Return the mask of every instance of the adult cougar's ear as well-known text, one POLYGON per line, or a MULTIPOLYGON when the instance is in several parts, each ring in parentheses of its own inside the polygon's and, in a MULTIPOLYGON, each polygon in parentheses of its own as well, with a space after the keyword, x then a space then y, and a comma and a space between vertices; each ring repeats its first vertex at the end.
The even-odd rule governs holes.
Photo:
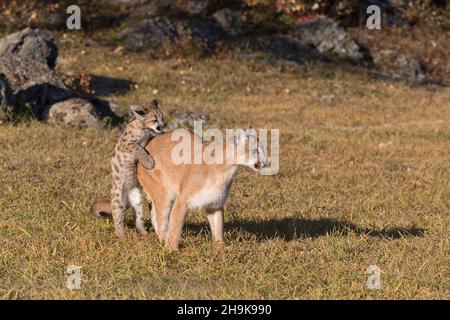
POLYGON ((246 132, 244 129, 236 129, 233 136, 235 145, 239 145, 245 143, 246 137, 247 139, 246 132))
POLYGON ((249 136, 256 136, 256 129, 252 126, 251 126, 246 129, 245 130, 246 135, 249 136))
POLYGON ((136 116, 137 119, 142 120, 143 120, 146 113, 146 110, 145 110, 139 106, 135 105, 131 105, 130 108, 134 116, 136 116))

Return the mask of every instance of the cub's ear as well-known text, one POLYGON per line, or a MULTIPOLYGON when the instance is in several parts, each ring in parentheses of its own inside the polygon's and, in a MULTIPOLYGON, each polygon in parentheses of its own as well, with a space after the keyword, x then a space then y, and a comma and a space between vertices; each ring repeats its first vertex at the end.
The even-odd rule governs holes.
POLYGON ((143 119, 146 113, 146 110, 145 110, 139 106, 135 105, 131 105, 130 108, 133 114, 134 115, 139 119, 143 119))
POLYGON ((149 107, 152 108, 159 108, 159 104, 157 100, 155 99, 151 100, 149 103, 149 107))

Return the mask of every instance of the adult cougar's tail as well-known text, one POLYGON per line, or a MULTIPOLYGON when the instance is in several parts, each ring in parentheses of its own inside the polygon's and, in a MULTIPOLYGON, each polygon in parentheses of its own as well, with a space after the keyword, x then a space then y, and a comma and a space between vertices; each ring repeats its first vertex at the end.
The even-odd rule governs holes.
POLYGON ((106 218, 112 218, 112 208, 110 203, 104 202, 98 202, 93 205, 91 209, 91 214, 97 217, 106 218))

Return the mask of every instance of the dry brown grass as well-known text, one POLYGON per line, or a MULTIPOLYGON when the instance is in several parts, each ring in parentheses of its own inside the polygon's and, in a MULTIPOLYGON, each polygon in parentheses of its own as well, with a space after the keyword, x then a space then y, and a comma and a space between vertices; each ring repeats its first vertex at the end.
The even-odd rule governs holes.
POLYGON ((264 61, 240 61, 228 56, 200 61, 175 59, 151 60, 142 55, 115 55, 110 49, 94 45, 84 46, 79 38, 62 40, 60 71, 66 74, 91 73, 133 79, 137 86, 126 95, 113 97, 122 104, 141 103, 154 96, 161 100, 166 111, 180 110, 209 111, 213 120, 207 126, 225 128, 253 124, 260 127, 281 129, 281 168, 277 176, 265 177, 246 170, 240 171, 232 188, 226 208, 226 249, 217 251, 211 243, 205 219, 199 212, 191 213, 180 253, 171 255, 160 246, 153 231, 147 238, 132 232, 126 241, 117 241, 110 221, 91 219, 87 211, 95 199, 107 197, 109 190, 109 159, 119 133, 105 130, 96 131, 54 127, 33 121, 0 126, 0 298, 258 298, 294 299, 351 298, 362 299, 450 298, 449 247, 450 221, 450 165, 450 92, 448 88, 411 88, 403 85, 377 82, 346 68, 313 66, 286 73, 264 61), (64 272, 70 264, 82 266, 82 290, 66 290, 64 272), (378 265, 382 272, 382 290, 367 290, 368 265, 378 265))

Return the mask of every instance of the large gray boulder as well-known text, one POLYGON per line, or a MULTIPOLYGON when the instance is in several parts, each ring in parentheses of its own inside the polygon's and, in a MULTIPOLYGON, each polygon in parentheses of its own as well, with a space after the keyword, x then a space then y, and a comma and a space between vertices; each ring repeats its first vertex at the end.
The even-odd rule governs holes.
POLYGON ((141 19, 148 18, 156 17, 162 15, 166 11, 170 10, 170 6, 171 6, 174 0, 155 0, 153 1, 147 2, 143 4, 138 6, 133 10, 129 16, 129 21, 136 21, 141 19))
POLYGON ((119 33, 119 37, 128 49, 141 51, 146 50, 154 51, 161 50, 172 52, 178 49, 190 46, 197 48, 203 53, 211 53, 214 49, 216 42, 224 38, 223 30, 212 21, 204 19, 185 19, 171 20, 167 18, 158 18, 144 19, 125 28, 119 33))
POLYGON ((25 107, 31 109, 36 116, 40 118, 46 107, 53 103, 70 97, 73 93, 67 88, 62 80, 54 71, 49 69, 47 65, 29 57, 23 56, 19 56, 7 53, 0 55, 0 73, 7 79, 12 91, 16 98, 17 104, 17 111, 22 111, 25 107))
POLYGON ((151 50, 160 49, 164 46, 172 46, 177 35, 175 26, 167 19, 161 18, 153 18, 151 19, 145 19, 138 22, 127 27, 120 32, 118 36, 124 43, 127 48, 133 50, 151 50))
POLYGON ((376 75, 387 80, 404 81, 413 84, 424 84, 428 79, 428 75, 424 66, 421 61, 414 57, 408 56, 394 50, 380 50, 382 51, 373 52, 373 57, 376 68, 373 72, 376 75))
POLYGON ((358 45, 336 22, 329 18, 324 16, 317 17, 319 18, 299 23, 296 28, 295 35, 299 37, 303 40, 314 45, 320 53, 328 55, 336 55, 340 58, 358 62, 366 57, 365 50, 358 45))
POLYGON ((317 60, 321 60, 324 58, 321 54, 312 44, 292 36, 274 34, 276 35, 267 35, 259 36, 250 40, 250 47, 254 50, 262 51, 267 53, 274 58, 284 60, 291 61, 297 63, 303 63, 307 61, 317 60))
POLYGON ((14 97, 8 81, 4 76, 5 75, 0 74, 0 120, 7 120, 9 119, 11 114, 15 113, 16 106, 14 97))
POLYGON ((134 16, 145 16, 146 11, 152 15, 163 10, 169 11, 175 14, 185 14, 193 16, 205 14, 208 6, 208 0, 96 0, 101 3, 106 4, 113 6, 126 5, 136 8, 132 14, 134 16), (144 11, 144 15, 138 11, 144 11))
POLYGON ((5 118, 5 108, 12 105, 13 113, 19 113, 26 114, 31 111, 38 120, 48 120, 53 123, 66 123, 79 128, 88 127, 92 128, 97 127, 101 119, 108 118, 109 125, 116 126, 121 122, 121 115, 116 111, 121 108, 108 101, 88 94, 82 103, 78 100, 79 94, 67 87, 59 76, 45 65, 33 59, 8 54, 0 55, 0 80, 0 111, 0 117, 5 118), (61 111, 67 107, 67 111, 61 111), (96 118, 95 122, 92 117, 96 118), (5 101, 13 101, 8 103, 5 101))
POLYGON ((43 30, 27 28, 23 30, 6 36, 0 39, 0 55, 5 54, 12 54, 21 57, 25 57, 33 59, 41 63, 47 65, 51 70, 55 67, 57 56, 58 58, 58 48, 51 33, 43 30))
POLYGON ((214 13, 212 16, 215 21, 229 36, 234 37, 240 35, 242 31, 241 20, 238 14, 231 9, 225 8, 214 13))
POLYGON ((134 3, 138 5, 136 5, 129 17, 130 21, 141 18, 148 18, 160 16, 167 16, 168 12, 171 16, 181 16, 188 17, 201 16, 205 16, 207 11, 208 1, 206 0, 151 0, 138 3, 134 3))
POLYGON ((194 19, 192 20, 184 20, 176 21, 175 23, 177 30, 178 38, 177 40, 184 46, 188 46, 206 55, 213 53, 217 42, 224 39, 224 33, 222 29, 212 21, 204 19, 194 19))
MULTIPOLYGON (((0 39, 0 119, 9 121, 10 115, 33 113, 38 120, 46 120, 53 124, 65 123, 78 128, 100 128, 100 121, 105 121, 114 126, 121 122, 121 118, 116 111, 121 108, 108 101, 100 99, 90 94, 78 93, 65 85, 61 77, 52 69, 57 58, 57 48, 49 33, 38 30, 26 29, 0 39)), ((104 77, 99 79, 108 84, 108 88, 99 85, 100 89, 118 89, 125 83, 130 86, 130 82, 104 77)))
POLYGON ((96 129, 101 127, 100 121, 97 115, 96 115, 94 106, 89 101, 78 98, 73 98, 53 104, 48 111, 44 120, 51 124, 60 125, 65 125, 79 129, 88 128, 96 129))

